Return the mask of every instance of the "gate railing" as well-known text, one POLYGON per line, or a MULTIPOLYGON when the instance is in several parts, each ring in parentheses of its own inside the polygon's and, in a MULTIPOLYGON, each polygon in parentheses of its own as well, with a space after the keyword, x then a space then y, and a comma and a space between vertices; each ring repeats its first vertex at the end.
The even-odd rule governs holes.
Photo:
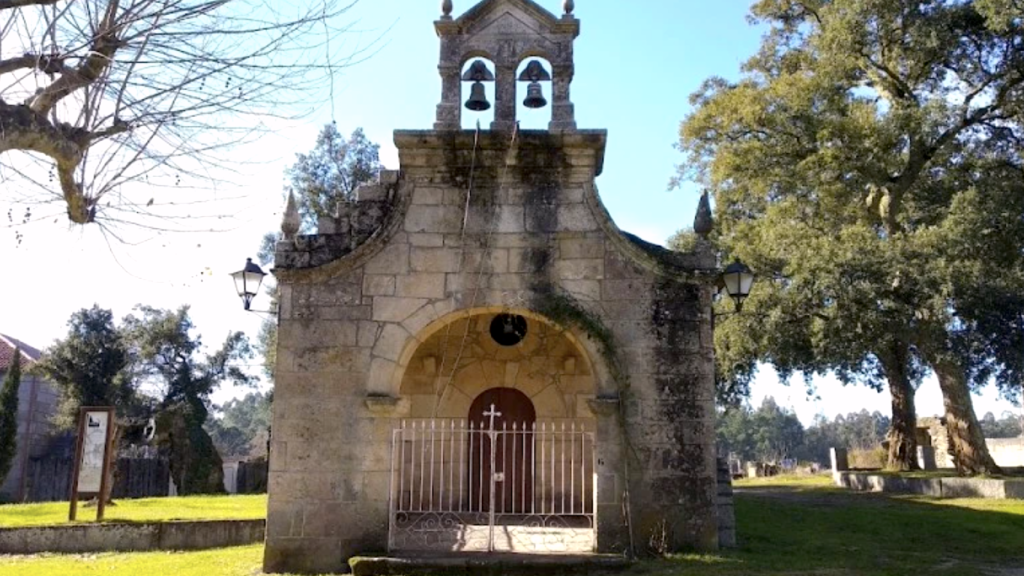
POLYGON ((528 423, 503 423, 492 429, 488 423, 454 419, 406 420, 393 432, 390 504, 389 545, 394 549, 446 549, 467 547, 466 536, 471 527, 486 527, 487 550, 494 550, 494 525, 592 530, 594 526, 596 485, 594 472, 595 452, 594 432, 576 420, 557 420, 528 423))

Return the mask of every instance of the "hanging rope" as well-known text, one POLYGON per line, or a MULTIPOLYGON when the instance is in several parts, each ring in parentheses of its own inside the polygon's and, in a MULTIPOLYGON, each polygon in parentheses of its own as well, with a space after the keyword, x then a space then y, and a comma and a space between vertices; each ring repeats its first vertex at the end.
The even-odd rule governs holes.
MULTIPOLYGON (((477 155, 479 147, 479 140, 481 129, 481 121, 477 120, 471 157, 471 163, 463 218, 461 223, 458 266, 457 271, 461 274, 465 237, 469 214, 469 209, 474 187, 477 155)), ((439 406, 441 396, 438 392, 438 385, 443 376, 447 358, 448 344, 450 337, 452 323, 448 323, 445 328, 445 332, 442 344, 443 349, 441 362, 438 368, 437 377, 435 381, 434 392, 436 400, 432 416, 437 417, 437 410, 439 406)))
MULTIPOLYGON (((465 329, 453 365, 445 383, 438 393, 435 385, 436 398, 433 414, 435 418, 442 399, 454 380, 455 375, 464 352, 470 331, 471 319, 467 317, 465 329)), ((464 215, 460 237, 460 244, 458 272, 462 273, 462 263, 465 253, 465 240, 474 175, 476 154, 480 129, 478 122, 470 174, 470 183, 465 204, 464 215)), ((464 308, 470 310, 474 308, 479 294, 480 285, 484 272, 484 265, 490 250, 490 240, 493 230, 489 227, 485 233, 476 273, 472 295, 469 305, 464 308)), ((509 170, 511 166, 519 131, 519 123, 515 122, 500 182, 497 197, 499 200, 503 195, 507 186, 509 170)), ((444 376, 444 366, 448 348, 448 336, 450 332, 446 332, 441 368, 438 373, 439 382, 444 376)))

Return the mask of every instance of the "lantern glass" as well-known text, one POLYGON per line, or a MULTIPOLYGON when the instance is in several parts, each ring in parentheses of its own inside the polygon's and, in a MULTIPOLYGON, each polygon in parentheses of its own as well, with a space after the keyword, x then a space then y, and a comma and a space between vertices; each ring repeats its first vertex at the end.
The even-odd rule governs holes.
POLYGON ((258 293, 259 288, 266 273, 257 265, 252 262, 251 258, 247 258, 247 262, 243 270, 231 274, 234 282, 237 293, 242 300, 246 310, 248 310, 252 300, 258 293))
POLYGON ((749 295, 754 281, 754 274, 748 267, 737 259, 724 270, 722 279, 724 283, 726 292, 740 305, 749 295))

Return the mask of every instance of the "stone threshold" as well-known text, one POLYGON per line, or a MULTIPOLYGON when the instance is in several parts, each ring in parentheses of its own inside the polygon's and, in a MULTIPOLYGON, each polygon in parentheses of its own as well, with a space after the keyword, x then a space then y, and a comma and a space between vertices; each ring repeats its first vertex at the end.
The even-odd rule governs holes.
POLYGON ((595 574, 618 572, 630 566, 631 562, 623 556, 603 554, 567 555, 463 553, 440 555, 413 555, 397 557, 354 557, 348 560, 353 576, 417 576, 464 575, 468 576, 543 575, 595 574))

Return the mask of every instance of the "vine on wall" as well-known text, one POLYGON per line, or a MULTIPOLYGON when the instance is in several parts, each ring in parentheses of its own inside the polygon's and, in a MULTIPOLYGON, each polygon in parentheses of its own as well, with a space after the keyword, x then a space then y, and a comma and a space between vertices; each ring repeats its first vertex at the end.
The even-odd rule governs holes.
POLYGON ((611 376, 620 391, 629 389, 629 376, 623 365, 615 343, 614 335, 599 317, 584 308, 575 297, 568 293, 547 286, 546 290, 539 291, 535 306, 536 311, 560 325, 576 327, 598 343, 600 353, 606 362, 611 376))

